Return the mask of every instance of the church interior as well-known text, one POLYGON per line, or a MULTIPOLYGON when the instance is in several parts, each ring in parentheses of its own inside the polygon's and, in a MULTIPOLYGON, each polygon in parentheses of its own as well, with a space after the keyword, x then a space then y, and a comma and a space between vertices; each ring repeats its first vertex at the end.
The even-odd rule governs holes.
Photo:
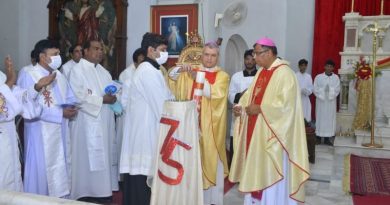
MULTIPOLYGON (((311 108, 311 122, 307 123, 306 132, 308 151, 312 158, 309 165, 310 176, 304 184, 305 192, 305 199, 295 204, 320 205, 379 205, 390 204, 390 91, 390 38, 390 0, 197 0, 12 0, 0 0, 0 58, 11 56, 16 71, 31 63, 30 53, 36 43, 42 39, 55 40, 59 45, 63 63, 70 59, 69 48, 76 43, 83 43, 80 39, 87 33, 75 18, 81 18, 82 14, 75 6, 87 2, 91 8, 96 6, 96 31, 102 43, 104 56, 102 64, 116 81, 119 77, 121 72, 133 62, 133 54, 141 45, 141 40, 146 32, 158 33, 168 39, 168 59, 164 66, 168 69, 187 63, 199 64, 203 48, 195 48, 210 42, 218 43, 219 49, 218 65, 231 77, 245 68, 244 56, 246 50, 255 48, 258 39, 264 37, 272 39, 278 49, 277 56, 287 62, 294 73, 300 71, 298 62, 302 59, 308 60, 306 72, 311 76, 311 84, 317 76, 324 73, 325 61, 332 59, 334 69, 333 74, 339 78, 339 90, 334 99, 335 105, 335 119, 325 123, 333 133, 322 143, 319 134, 314 130, 319 128, 316 110, 319 105, 314 90, 308 97, 311 108)), ((0 204, 18 205, 53 204, 89 204, 85 202, 2 190, 0 185, 0 204)), ((230 182, 227 176, 224 181, 223 204, 228 205, 244 204, 245 194, 239 191, 238 184, 230 182)), ((230 141, 230 127, 232 126, 233 104, 228 102, 227 110, 226 143, 227 156, 231 152, 230 141)), ((108 200, 100 203, 109 205, 121 205, 124 192, 120 188, 108 200)), ((157 200, 153 204, 167 204, 157 200)), ((0 67, 5 74, 3 62, 0 67)), ((19 131, 19 135, 23 135, 23 131, 19 131)))

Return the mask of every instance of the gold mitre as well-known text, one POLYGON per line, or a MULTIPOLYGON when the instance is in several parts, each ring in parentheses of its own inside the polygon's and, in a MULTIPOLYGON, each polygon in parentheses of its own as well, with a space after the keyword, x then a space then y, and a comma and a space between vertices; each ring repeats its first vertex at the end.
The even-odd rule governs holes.
POLYGON ((202 39, 198 33, 196 29, 195 31, 190 33, 191 34, 186 34, 188 38, 188 43, 186 47, 184 47, 179 56, 178 60, 176 64, 179 65, 183 64, 200 65, 201 63, 201 57, 203 48, 203 44, 202 39))

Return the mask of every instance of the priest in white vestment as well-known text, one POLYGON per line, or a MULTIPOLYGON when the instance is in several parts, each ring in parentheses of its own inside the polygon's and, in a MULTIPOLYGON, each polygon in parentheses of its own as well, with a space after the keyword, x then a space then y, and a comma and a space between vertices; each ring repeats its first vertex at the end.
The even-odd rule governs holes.
POLYGON ((305 120, 308 122, 311 122, 311 104, 309 96, 312 94, 313 90, 313 83, 311 75, 307 74, 306 71, 308 63, 306 59, 302 59, 298 62, 299 70, 296 74, 297 79, 299 84, 301 95, 302 108, 305 120))
POLYGON ((70 47, 69 49, 69 53, 71 57, 71 59, 64 64, 61 69, 62 74, 68 79, 69 79, 69 75, 71 71, 72 68, 79 62, 82 57, 82 46, 77 44, 75 45, 70 47))
MULTIPOLYGON (((15 125, 15 117, 20 113, 24 119, 32 119, 40 115, 42 108, 36 100, 39 93, 33 89, 26 90, 14 85, 16 81, 16 75, 13 67, 11 58, 7 57, 5 61, 6 71, 6 75, 0 71, 0 148, 0 190, 4 190, 20 192, 23 192, 23 187, 21 175, 21 170, 20 157, 20 152, 18 144, 18 136, 15 125)), ((47 79, 41 80, 37 87, 40 88, 51 83, 54 78, 50 76, 48 81, 47 79), (45 80, 46 84, 42 84, 45 80)))
MULTIPOLYGON (((35 58, 35 50, 33 49, 30 53, 30 59, 31 63, 21 68, 18 73, 18 76, 21 76, 24 75, 24 71, 30 68, 31 68, 36 65, 37 61, 36 63, 37 60, 35 58)), ((17 83, 18 84, 19 84, 18 80, 17 83)), ((20 77, 18 77, 19 80, 20 77)))
POLYGON ((57 70, 61 65, 60 51, 55 43, 49 40, 41 40, 35 45, 36 59, 38 59, 36 66, 26 70, 24 75, 20 76, 19 82, 21 87, 26 89, 30 89, 43 77, 55 74, 56 79, 49 85, 44 87, 40 90, 41 94, 38 99, 39 103, 42 107, 42 112, 37 119, 28 120, 26 119, 24 124, 25 150, 24 192, 26 192, 57 197, 67 197, 70 193, 70 143, 68 120, 77 115, 77 109, 73 106, 77 101, 64 76, 57 70), (64 105, 70 105, 65 107, 64 105))
POLYGON ((335 65, 333 61, 329 60, 325 63, 325 72, 316 76, 314 82, 314 93, 316 97, 316 136, 322 138, 317 138, 318 144, 323 137, 324 139, 324 143, 328 145, 333 145, 330 139, 331 137, 335 136, 336 128, 336 109, 337 97, 340 91, 340 81, 338 76, 333 73, 334 67, 335 65))
POLYGON ((117 168, 113 162, 116 157, 113 155, 113 151, 115 136, 115 124, 114 113, 108 105, 116 103, 116 96, 104 93, 105 88, 112 83, 112 78, 110 74, 104 67, 99 64, 103 58, 103 49, 102 44, 98 41, 88 41, 84 46, 84 56, 79 63, 75 65, 70 73, 69 80, 72 89, 79 100, 81 109, 71 125, 71 131, 72 137, 71 141, 72 147, 72 178, 71 199, 79 199, 85 197, 108 197, 112 196, 112 191, 118 190, 118 173, 117 168))
MULTIPOLYGON (((132 58, 133 58, 133 63, 124 70, 123 70, 119 76, 119 82, 122 83, 122 92, 120 92, 118 96, 121 103, 123 105, 127 104, 127 101, 129 97, 128 95, 123 95, 123 87, 126 86, 128 87, 129 85, 134 72, 139 65, 144 60, 145 56, 144 51, 140 48, 139 48, 134 51, 132 58)), ((122 146, 122 142, 124 125, 124 121, 126 113, 127 112, 123 112, 121 116, 116 116, 116 142, 117 140, 116 152, 118 152, 118 161, 120 161, 120 154, 122 146)), ((127 93, 130 94, 131 96, 131 93, 127 93)))
POLYGON ((120 165, 120 173, 124 173, 124 179, 123 204, 149 205, 151 193, 150 188, 146 183, 147 177, 154 174, 153 164, 157 149, 158 131, 164 102, 172 98, 171 94, 161 71, 159 70, 160 66, 156 59, 160 57, 162 52, 166 52, 167 46, 167 40, 160 35, 152 33, 146 33, 143 37, 141 47, 146 53, 145 61, 139 65, 130 81, 129 87, 124 86, 123 91, 123 95, 129 96, 127 103, 123 104, 126 113, 124 124, 124 131, 121 156, 120 165))
MULTIPOLYGON (((253 49, 250 49, 245 51, 244 56, 244 61, 245 69, 242 71, 237 72, 233 74, 230 82, 229 89, 229 94, 228 99, 229 101, 233 106, 238 103, 241 97, 245 92, 252 82, 255 75, 256 75, 257 71, 255 59, 253 57, 253 49)), ((230 130, 230 135, 231 139, 230 140, 229 161, 231 162, 234 150, 233 149, 233 141, 232 136, 233 138, 234 119, 234 115, 232 114, 230 130)))

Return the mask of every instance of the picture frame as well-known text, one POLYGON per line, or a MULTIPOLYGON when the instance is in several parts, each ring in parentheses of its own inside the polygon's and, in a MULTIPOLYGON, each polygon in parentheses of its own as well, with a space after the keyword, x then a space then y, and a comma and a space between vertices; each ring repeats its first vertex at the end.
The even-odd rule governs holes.
POLYGON ((163 35, 168 41, 168 47, 167 49, 169 56, 167 63, 168 67, 174 65, 178 58, 182 49, 187 45, 188 41, 188 34, 193 31, 198 30, 198 4, 184 4, 182 5, 157 5, 151 7, 151 32, 157 33, 163 35))
POLYGON ((82 0, 78 1, 70 0, 50 0, 47 7, 49 10, 49 34, 48 38, 59 43, 62 59, 65 63, 70 57, 68 51, 71 46, 77 44, 82 45, 88 40, 93 40, 98 39, 102 42, 104 53, 103 61, 101 63, 110 73, 114 79, 118 79, 119 74, 126 68, 127 22, 127 18, 128 0, 98 0, 94 1, 90 0, 82 0), (84 17, 88 14, 89 10, 96 18, 94 19, 84 17), (83 4, 88 4, 88 9, 82 10, 83 4), (91 33, 91 35, 86 35, 91 33))

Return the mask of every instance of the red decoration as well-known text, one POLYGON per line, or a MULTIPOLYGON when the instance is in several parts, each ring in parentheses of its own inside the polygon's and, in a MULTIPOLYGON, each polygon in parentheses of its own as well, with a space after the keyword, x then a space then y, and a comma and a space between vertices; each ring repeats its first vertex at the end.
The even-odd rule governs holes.
POLYGON ((52 98, 50 95, 52 93, 49 91, 44 87, 44 89, 42 93, 44 97, 44 104, 47 104, 48 107, 50 107, 50 104, 53 103, 52 98))
POLYGON ((184 170, 182 165, 178 162, 174 160, 170 159, 169 159, 177 145, 181 146, 187 150, 189 150, 193 147, 177 139, 173 138, 173 133, 175 132, 179 125, 179 121, 163 117, 162 117, 160 121, 160 123, 169 125, 171 126, 164 141, 163 145, 161 149, 160 153, 162 156, 162 161, 166 163, 168 165, 175 168, 178 172, 178 174, 176 178, 172 178, 165 175, 159 170, 158 171, 159 178, 166 183, 170 185, 175 185, 180 184, 181 181, 184 174, 184 170))
POLYGON ((360 66, 356 71, 355 73, 356 77, 357 77, 362 80, 366 80, 370 79, 372 75, 372 71, 370 67, 367 65, 360 65, 360 66))

